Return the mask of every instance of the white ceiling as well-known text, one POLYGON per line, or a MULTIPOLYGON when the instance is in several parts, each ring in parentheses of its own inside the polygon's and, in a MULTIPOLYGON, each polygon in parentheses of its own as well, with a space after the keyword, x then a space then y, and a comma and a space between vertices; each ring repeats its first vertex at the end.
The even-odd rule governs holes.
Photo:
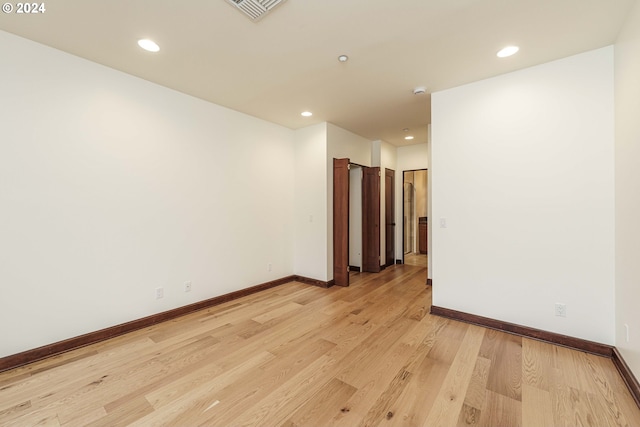
POLYGON ((194 96, 294 129, 327 121, 372 140, 381 139, 396 145, 405 145, 403 127, 416 137, 411 143, 426 142, 426 126, 430 121, 430 93, 612 44, 634 0, 286 0, 258 22, 252 21, 225 0, 56 0, 45 2, 46 11, 42 14, 20 15, 13 13, 0 15, 1 29, 194 96), (136 43, 139 38, 151 38, 161 46, 161 52, 154 54, 142 51, 136 43), (522 50, 512 58, 498 59, 494 53, 507 44, 518 44, 522 50), (427 86, 427 95, 413 95, 413 87, 427 86), (351 59, 344 64, 337 61, 339 54, 347 54, 351 59), (310 119, 299 116, 304 109, 315 114, 310 119))

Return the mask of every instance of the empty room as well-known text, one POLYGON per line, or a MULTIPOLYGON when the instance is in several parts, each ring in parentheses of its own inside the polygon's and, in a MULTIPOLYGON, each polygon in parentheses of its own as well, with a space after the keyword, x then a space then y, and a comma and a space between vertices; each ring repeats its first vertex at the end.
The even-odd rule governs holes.
POLYGON ((65 1, 28 3, 4 2, 0 23, 0 426, 629 426, 640 425, 640 167, 640 0, 450 0, 344 1, 295 0, 65 1))

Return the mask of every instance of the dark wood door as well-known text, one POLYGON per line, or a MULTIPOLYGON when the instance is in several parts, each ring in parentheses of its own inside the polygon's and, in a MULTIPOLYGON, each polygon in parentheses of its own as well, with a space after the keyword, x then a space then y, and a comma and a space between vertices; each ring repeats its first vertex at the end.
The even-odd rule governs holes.
POLYGON ((419 252, 422 254, 428 254, 428 224, 426 220, 421 219, 419 223, 419 252))
POLYGON ((371 168, 363 167, 362 199, 363 207, 363 228, 362 232, 363 236, 363 271, 368 272, 378 272, 381 270, 380 265, 380 167, 375 167, 371 168))
POLYGON ((394 177, 395 173, 394 170, 389 169, 385 169, 385 256, 386 254, 385 265, 388 267, 394 264, 395 260, 395 217, 394 213, 395 195, 395 181, 394 177))
POLYGON ((333 269, 335 285, 342 286, 349 286, 349 273, 348 269, 349 253, 349 159, 334 159, 333 164, 333 269))

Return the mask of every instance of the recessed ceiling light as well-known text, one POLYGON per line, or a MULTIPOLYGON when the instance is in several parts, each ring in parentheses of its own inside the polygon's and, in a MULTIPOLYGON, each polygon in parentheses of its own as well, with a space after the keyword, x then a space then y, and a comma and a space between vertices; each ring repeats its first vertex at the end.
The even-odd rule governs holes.
POLYGON ((342 62, 347 62, 349 58, 348 57, 347 55, 340 55, 338 58, 339 61, 342 62))
POLYGON ((403 138, 406 140, 412 140, 415 138, 412 136, 407 136, 403 138))
POLYGON ((309 117, 313 115, 312 112, 308 111, 305 111, 300 114, 305 117, 309 117))
POLYGON ((502 58, 510 56, 518 52, 520 47, 516 46, 507 46, 496 53, 498 57, 502 58))
POLYGON ((160 49, 158 45, 154 42, 152 40, 146 39, 141 39, 139 40, 138 41, 138 45, 142 48, 150 52, 158 52, 160 49))

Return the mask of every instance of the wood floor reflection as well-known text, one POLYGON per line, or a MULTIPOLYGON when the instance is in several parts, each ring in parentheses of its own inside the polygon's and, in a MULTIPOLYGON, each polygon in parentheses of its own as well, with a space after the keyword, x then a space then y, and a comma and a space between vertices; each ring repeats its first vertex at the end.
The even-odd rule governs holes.
POLYGON ((409 253, 404 255, 404 263, 410 265, 422 267, 427 267, 428 259, 428 255, 426 254, 413 253, 409 253))

